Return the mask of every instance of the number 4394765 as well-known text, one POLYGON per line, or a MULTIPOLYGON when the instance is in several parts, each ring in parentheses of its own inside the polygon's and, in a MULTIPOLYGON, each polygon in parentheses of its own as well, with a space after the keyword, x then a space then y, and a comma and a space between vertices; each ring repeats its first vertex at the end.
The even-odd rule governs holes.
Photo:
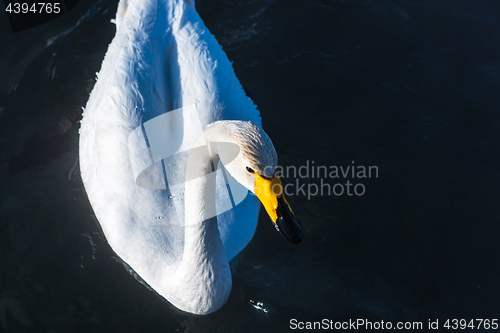
POLYGON ((469 321, 462 319, 448 319, 443 326, 448 329, 467 329, 465 328, 474 329, 491 329, 495 330, 499 327, 498 323, 498 319, 473 319, 469 321))
POLYGON ((9 3, 6 8, 6 12, 17 14, 22 13, 45 13, 50 14, 52 13, 57 14, 61 12, 60 3, 35 3, 31 4, 25 3, 9 3))

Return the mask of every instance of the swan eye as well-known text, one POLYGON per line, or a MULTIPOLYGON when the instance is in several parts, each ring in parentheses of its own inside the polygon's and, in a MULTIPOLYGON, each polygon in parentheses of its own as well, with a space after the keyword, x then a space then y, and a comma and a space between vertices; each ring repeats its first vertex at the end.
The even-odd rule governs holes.
POLYGON ((253 174, 254 172, 254 170, 247 166, 246 169, 248 172, 253 174))

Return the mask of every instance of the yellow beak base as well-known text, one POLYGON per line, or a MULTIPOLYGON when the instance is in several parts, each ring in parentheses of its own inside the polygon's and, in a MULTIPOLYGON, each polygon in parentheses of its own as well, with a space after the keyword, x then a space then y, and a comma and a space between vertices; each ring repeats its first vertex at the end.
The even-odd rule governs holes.
POLYGON ((255 193, 263 205, 271 219, 275 227, 280 233, 284 237, 289 241, 293 243, 299 243, 303 237, 303 229, 290 207, 283 194, 283 187, 280 179, 276 177, 269 179, 264 178, 257 174, 255 174, 255 193))
POLYGON ((270 179, 264 178, 257 174, 255 174, 255 193, 263 205, 271 219, 275 224, 277 219, 277 212, 278 202, 277 198, 282 195, 282 185, 281 181, 278 177, 274 177, 270 179))

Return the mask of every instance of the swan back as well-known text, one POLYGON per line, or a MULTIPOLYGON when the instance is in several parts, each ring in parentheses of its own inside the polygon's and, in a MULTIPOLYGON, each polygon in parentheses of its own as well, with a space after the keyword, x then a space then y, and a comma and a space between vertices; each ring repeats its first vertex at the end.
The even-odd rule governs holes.
MULTIPOLYGON (((108 49, 95 85, 85 109, 80 132, 80 168, 87 195, 109 243, 115 252, 136 271, 138 275, 163 297, 168 293, 168 279, 181 262, 184 245, 184 230, 174 201, 183 198, 172 198, 163 161, 146 161, 150 156, 133 156, 151 164, 150 181, 159 184, 159 188, 151 189, 138 186, 133 172, 129 144, 131 133, 161 115, 183 107, 194 106, 202 128, 218 120, 245 120, 260 125, 260 116, 254 104, 245 94, 224 52, 204 25, 191 2, 154 0, 120 1, 117 16, 117 32, 108 49)), ((259 203, 253 196, 248 196, 241 204, 218 216, 218 225, 227 260, 231 259, 245 247, 255 233, 259 203)), ((175 123, 163 123, 166 139, 175 123)), ((186 125, 180 141, 190 136, 191 127, 186 125)), ((135 143, 149 145, 145 135, 135 143)))

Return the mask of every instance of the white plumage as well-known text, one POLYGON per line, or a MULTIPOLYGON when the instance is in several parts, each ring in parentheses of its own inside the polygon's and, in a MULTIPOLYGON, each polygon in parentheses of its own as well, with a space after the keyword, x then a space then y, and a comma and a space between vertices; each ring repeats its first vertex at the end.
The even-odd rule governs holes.
MULTIPOLYGON (((107 52, 95 86, 86 107, 80 129, 80 164, 82 178, 90 201, 107 239, 114 251, 137 272, 139 276, 161 295, 183 310, 200 314, 213 312, 224 304, 231 288, 231 278, 227 263, 247 245, 255 231, 260 202, 251 194, 245 200, 234 208, 205 223, 200 223, 191 228, 184 228, 178 219, 184 219, 183 214, 176 213, 175 200, 184 200, 174 196, 166 189, 148 189, 137 185, 132 169, 129 142, 130 133, 146 122, 169 111, 196 104, 202 127, 220 120, 235 120, 250 121, 260 126, 260 116, 254 104, 245 94, 224 52, 205 26, 190 1, 176 0, 149 0, 123 1, 119 4, 116 18, 117 32, 107 52), (195 257, 196 251, 213 251, 212 265, 195 257), (205 247, 195 243, 186 246, 186 242, 202 242, 205 247)), ((267 147, 268 165, 275 166, 276 160, 274 148, 267 147)), ((165 181, 161 172, 161 162, 152 168, 159 174, 151 176, 160 183, 165 181)), ((253 163, 242 156, 236 163, 253 163)), ((239 178, 235 170, 233 177, 239 178)), ((168 137, 168 123, 165 129, 168 137)))

